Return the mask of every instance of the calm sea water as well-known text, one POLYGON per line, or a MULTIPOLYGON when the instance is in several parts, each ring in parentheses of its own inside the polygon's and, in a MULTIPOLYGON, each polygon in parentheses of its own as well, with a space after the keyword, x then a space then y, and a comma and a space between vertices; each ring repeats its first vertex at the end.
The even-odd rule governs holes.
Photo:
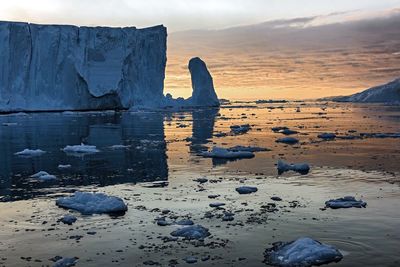
POLYGON ((397 206, 400 199, 399 176, 400 138, 373 138, 322 140, 316 136, 324 132, 334 132, 339 136, 358 136, 362 133, 400 133, 400 108, 393 106, 336 104, 338 103, 302 103, 266 104, 239 103, 217 109, 177 112, 109 112, 17 114, 0 116, 0 242, 1 264, 8 266, 40 266, 53 264, 49 259, 57 255, 79 257, 78 266, 133 266, 141 266, 148 258, 166 267, 175 260, 184 266, 183 258, 187 256, 212 256, 208 262, 198 262, 198 266, 262 266, 263 252, 274 241, 289 241, 302 236, 309 236, 338 247, 346 257, 336 266, 399 266, 400 212, 397 206), (79 219, 72 227, 57 223, 57 219, 68 211, 55 207, 55 198, 76 190, 99 191, 122 197, 128 204, 129 210, 123 217, 115 218, 104 215, 84 216, 74 213, 79 219), (169 235, 174 226, 159 227, 153 222, 162 209, 170 209, 172 218, 189 218, 210 229, 212 236, 206 245, 199 246, 190 242, 176 242, 164 243, 160 237, 169 235), (237 145, 263 146, 271 151, 257 152, 255 158, 235 161, 217 160, 200 157, 200 152, 215 146, 230 147, 237 145), (326 200, 351 194, 368 202, 367 209, 320 210, 326 200), (210 210, 208 194, 220 194, 218 201, 225 201, 227 209, 235 212, 235 221, 228 223, 222 222, 218 214, 209 220, 203 215, 210 210), (313 167, 309 175, 301 176, 291 172, 278 177, 275 164, 279 158, 292 162, 307 162, 313 167), (293 146, 274 142, 283 135, 270 130, 276 126, 285 126, 300 132, 294 136, 301 141, 293 146), (66 146, 81 143, 95 145, 101 152, 87 155, 70 155, 61 150, 66 146), (260 206, 270 202, 271 195, 284 198, 277 213, 265 214, 260 212, 260 206), (258 186, 259 192, 250 196, 239 196, 234 189, 243 184, 258 186), (29 177, 39 171, 45 171, 58 177, 55 181, 39 182, 29 177), (46 154, 36 157, 22 157, 13 154, 26 148, 45 150, 46 154), (230 125, 251 124, 251 131, 242 135, 230 135, 230 125), (167 180, 171 183, 165 188, 144 188, 141 183, 167 180), (200 186, 192 179, 206 177, 216 181, 200 186), (72 168, 64 170, 57 169, 59 164, 70 164, 72 168), (291 201, 299 201, 297 208, 290 207, 291 201), (126 145, 121 149, 113 149, 112 145, 126 145), (87 235, 88 230, 96 231, 96 235, 87 235))

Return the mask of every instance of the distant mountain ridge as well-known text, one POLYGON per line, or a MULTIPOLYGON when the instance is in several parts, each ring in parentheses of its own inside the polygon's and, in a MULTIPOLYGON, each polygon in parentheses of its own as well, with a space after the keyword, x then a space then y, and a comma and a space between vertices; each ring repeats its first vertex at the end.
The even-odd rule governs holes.
POLYGON ((371 88, 355 94, 348 96, 333 97, 331 100, 339 102, 351 102, 374 103, 400 103, 400 78, 397 78, 389 83, 371 88))

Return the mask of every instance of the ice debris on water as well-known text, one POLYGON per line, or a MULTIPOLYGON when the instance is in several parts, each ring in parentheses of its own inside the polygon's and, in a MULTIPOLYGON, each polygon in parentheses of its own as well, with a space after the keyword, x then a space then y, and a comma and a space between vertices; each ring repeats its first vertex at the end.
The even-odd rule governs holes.
POLYGON ((332 246, 324 244, 311 238, 303 237, 291 242, 274 242, 272 247, 267 249, 264 253, 265 263, 269 265, 283 267, 306 267, 317 266, 334 262, 339 262, 343 257, 343 256, 338 249, 332 246))
POLYGON ((69 164, 59 164, 58 167, 58 169, 62 170, 66 169, 70 169, 72 166, 69 164))
POLYGON ((69 214, 65 215, 59 220, 65 224, 71 225, 77 221, 77 218, 75 216, 69 214))
POLYGON ((68 267, 75 266, 77 262, 77 258, 62 258, 55 262, 56 263, 52 266, 55 267, 68 267))
POLYGON ((183 227, 172 232, 171 235, 175 237, 182 237, 186 239, 192 240, 193 239, 203 239, 211 235, 208 229, 200 225, 192 225, 194 226, 189 226, 183 227))
POLYGON ((320 135, 319 133, 318 138, 326 140, 332 140, 336 138, 336 134, 332 133, 323 133, 321 134, 320 135))
POLYGON ((48 180, 52 180, 56 179, 56 176, 54 175, 52 175, 44 171, 40 171, 30 176, 32 178, 44 181, 48 180))
POLYGON ((100 151, 95 147, 97 146, 89 145, 84 145, 83 143, 79 145, 68 145, 64 148, 63 149, 64 152, 74 154, 87 154, 96 153, 100 151))
POLYGON ((243 124, 245 125, 234 125, 230 126, 231 132, 233 134, 238 135, 247 133, 251 128, 252 127, 248 124, 243 124))
POLYGON ((43 153, 47 153, 46 152, 40 149, 33 149, 35 150, 29 149, 25 149, 19 152, 16 152, 14 155, 29 157, 39 156, 45 154, 43 153))
POLYGON ((231 151, 231 150, 220 147, 213 147, 211 151, 206 151, 201 153, 200 155, 204 157, 218 158, 231 159, 248 158, 252 158, 255 156, 254 153, 247 151, 231 151))
POLYGON ((294 171, 304 175, 309 173, 310 167, 309 165, 305 163, 289 164, 285 162, 282 160, 278 160, 277 166, 278 172, 279 175, 285 172, 290 171, 294 171))
POLYGON ((113 196, 107 196, 106 194, 100 193, 76 192, 72 196, 68 197, 63 197, 56 200, 56 205, 63 208, 71 209, 76 210, 84 214, 90 214, 113 213, 123 213, 127 210, 127 206, 121 198, 113 196))
POLYGON ((240 194, 249 194, 254 193, 258 191, 257 187, 246 186, 242 186, 237 188, 236 187, 236 191, 240 194))
POLYGON ((350 208, 354 207, 359 208, 365 208, 367 205, 367 203, 361 200, 356 200, 355 197, 351 196, 344 196, 346 197, 336 199, 332 199, 328 201, 325 202, 326 207, 332 208, 333 209, 346 208, 350 208))
POLYGON ((299 140, 293 137, 282 137, 284 138, 279 138, 275 141, 278 143, 292 144, 296 144, 300 141, 299 140))

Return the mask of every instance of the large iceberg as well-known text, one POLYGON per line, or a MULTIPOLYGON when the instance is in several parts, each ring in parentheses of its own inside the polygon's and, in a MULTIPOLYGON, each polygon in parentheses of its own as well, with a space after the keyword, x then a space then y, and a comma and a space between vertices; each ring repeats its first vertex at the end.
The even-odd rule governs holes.
POLYGON ((368 102, 373 103, 373 102, 377 103, 381 102, 382 103, 400 103, 400 78, 383 85, 377 86, 355 94, 349 96, 337 97, 333 98, 334 101, 343 102, 368 102))
POLYGON ((163 89, 166 63, 166 47, 167 33, 166 28, 162 25, 144 29, 138 29, 134 27, 119 28, 101 27, 81 27, 65 25, 43 25, 14 22, 0 22, 0 111, 16 111, 20 110, 31 111, 56 110, 121 109, 142 106, 146 107, 161 106, 164 101, 163 89))

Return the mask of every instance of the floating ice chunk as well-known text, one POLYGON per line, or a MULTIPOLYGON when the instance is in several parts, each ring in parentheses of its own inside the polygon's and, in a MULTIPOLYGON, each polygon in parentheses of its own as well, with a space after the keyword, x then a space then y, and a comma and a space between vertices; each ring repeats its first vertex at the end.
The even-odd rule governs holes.
POLYGON ((231 151, 231 150, 219 147, 213 147, 211 151, 202 152, 200 155, 204 157, 219 158, 229 159, 248 158, 252 158, 254 157, 254 153, 247 151, 231 151))
POLYGON ((347 196, 345 197, 336 199, 332 199, 328 201, 325 202, 325 205, 333 209, 346 208, 356 207, 357 208, 365 208, 367 204, 367 203, 361 200, 357 200, 353 197, 351 196, 347 196))
POLYGON ((59 220, 65 224, 71 225, 77 221, 77 218, 75 216, 69 214, 65 215, 59 220))
POLYGON ((88 145, 84 145, 83 143, 80 145, 67 145, 63 150, 64 152, 74 154, 87 154, 96 153, 100 151, 95 147, 97 146, 88 145))
POLYGON ((123 213, 127 210, 127 206, 121 198, 112 196, 108 196, 102 193, 75 192, 72 196, 60 198, 56 200, 56 205, 64 208, 76 210, 84 214, 90 214, 113 213, 123 213))
POLYGON ((273 247, 267 249, 264 253, 265 263, 269 265, 283 267, 310 267, 316 265, 321 265, 333 262, 339 262, 343 257, 339 250, 334 247, 319 242, 310 238, 304 237, 306 238, 300 238, 294 241, 286 243, 284 242, 277 242, 273 244, 273 247))
POLYGON ((213 208, 217 208, 227 205, 225 203, 219 202, 213 202, 215 203, 210 203, 209 206, 213 208))
POLYGON ((246 186, 242 186, 237 188, 236 187, 236 191, 240 194, 249 194, 254 193, 258 191, 257 187, 246 186))
POLYGON ((142 186, 148 188, 157 188, 166 187, 170 184, 169 183, 168 181, 158 181, 154 182, 148 183, 143 183, 142 186))
POLYGON ((200 225, 192 225, 194 226, 189 226, 181 228, 172 232, 171 235, 175 237, 183 237, 183 238, 191 240, 192 239, 203 239, 209 236, 210 234, 208 229, 200 225))
POLYGON ((275 141, 278 143, 292 144, 290 145, 295 144, 296 144, 300 141, 298 139, 291 137, 282 137, 284 138, 280 138, 275 141))
POLYGON ((248 132, 251 128, 252 127, 248 124, 244 124, 246 125, 236 125, 230 126, 230 128, 232 133, 237 135, 240 134, 244 134, 248 132))
POLYGON ((270 151, 270 149, 261 147, 253 146, 235 146, 228 149, 230 151, 240 151, 255 152, 270 151))
POLYGON ((321 133, 323 134, 319 134, 318 137, 319 138, 326 140, 332 140, 336 138, 336 134, 332 133, 321 133))
POLYGON ((361 133, 360 136, 368 138, 400 138, 400 133, 361 133))
POLYGON ((191 264, 195 263, 199 260, 198 259, 197 257, 190 256, 188 257, 187 257, 183 259, 186 263, 191 264))
POLYGON ((194 222, 192 220, 188 219, 182 219, 182 220, 175 222, 175 224, 180 225, 186 225, 184 226, 194 225, 194 222))
POLYGON ((209 181, 208 180, 207 178, 198 178, 193 181, 197 182, 201 184, 203 184, 209 181))
POLYGON ((282 160, 278 160, 277 166, 278 172, 278 174, 281 174, 288 171, 294 171, 299 173, 303 175, 308 174, 310 167, 309 165, 305 163, 293 164, 289 164, 285 162, 282 160))
POLYGON ((29 157, 39 156, 45 153, 46 153, 46 152, 40 149, 34 149, 36 150, 28 149, 24 149, 23 151, 17 152, 13 155, 15 155, 29 157))
POLYGON ((290 128, 283 126, 279 126, 271 128, 272 131, 275 132, 279 132, 284 130, 288 130, 290 128))
POLYGON ((123 149, 127 149, 131 147, 130 145, 114 145, 110 147, 110 148, 114 150, 123 149))
POLYGON ((56 179, 56 176, 50 174, 44 171, 39 171, 39 172, 30 176, 31 178, 35 178, 36 179, 45 181, 48 180, 52 180, 56 179))
POLYGON ((4 126, 15 126, 19 124, 17 123, 6 122, 1 124, 4 126))
POLYGON ((59 260, 52 266, 55 267, 66 267, 75 266, 77 262, 77 259, 75 258, 63 258, 59 260))
POLYGON ((58 165, 58 169, 62 170, 71 168, 72 166, 69 164, 64 164, 66 165, 60 164, 58 165))
POLYGON ((298 131, 293 130, 289 129, 284 129, 278 132, 281 133, 285 135, 289 135, 298 134, 298 131))

